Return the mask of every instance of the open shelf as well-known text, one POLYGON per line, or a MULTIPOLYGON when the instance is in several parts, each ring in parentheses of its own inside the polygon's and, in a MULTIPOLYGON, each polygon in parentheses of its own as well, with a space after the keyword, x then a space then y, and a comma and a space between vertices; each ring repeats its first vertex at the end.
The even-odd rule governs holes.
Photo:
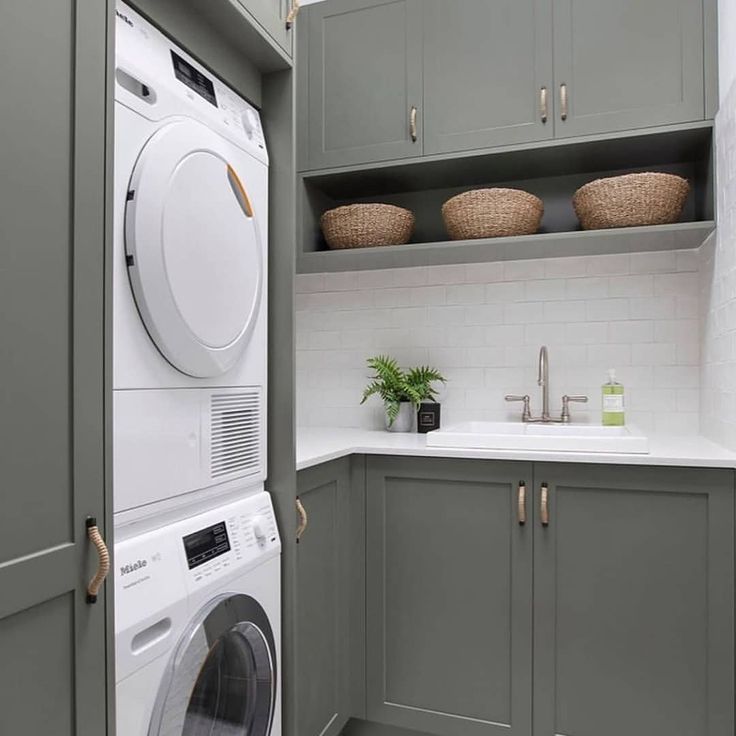
POLYGON ((522 146, 395 162, 379 162, 365 166, 303 173, 298 176, 298 198, 300 230, 297 258, 297 272, 324 272, 617 253, 697 248, 714 228, 712 123, 700 123, 606 137, 535 143, 522 146), (575 190, 593 179, 649 169, 685 176, 693 185, 679 224, 609 230, 581 231, 571 203, 575 190), (541 197, 546 209, 538 235, 465 241, 448 241, 441 215, 441 204, 457 193, 482 186, 502 186, 523 189, 541 197), (406 245, 333 251, 328 250, 319 227, 319 217, 327 208, 374 200, 412 209, 417 218, 412 242, 406 245))
POLYGON ((692 249, 699 247, 716 226, 712 221, 604 230, 540 234, 525 236, 458 241, 446 241, 368 248, 361 248, 330 251, 318 251, 302 254, 297 261, 297 272, 302 273, 313 273, 394 268, 417 266, 458 264, 527 259, 669 250, 692 249))

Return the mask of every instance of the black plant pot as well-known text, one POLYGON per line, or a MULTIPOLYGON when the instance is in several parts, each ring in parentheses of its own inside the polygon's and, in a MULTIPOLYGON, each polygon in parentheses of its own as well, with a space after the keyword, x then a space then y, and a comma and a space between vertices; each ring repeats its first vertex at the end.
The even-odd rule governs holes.
POLYGON ((440 428, 440 413, 441 405, 436 402, 422 402, 417 413, 417 433, 426 433, 440 428))

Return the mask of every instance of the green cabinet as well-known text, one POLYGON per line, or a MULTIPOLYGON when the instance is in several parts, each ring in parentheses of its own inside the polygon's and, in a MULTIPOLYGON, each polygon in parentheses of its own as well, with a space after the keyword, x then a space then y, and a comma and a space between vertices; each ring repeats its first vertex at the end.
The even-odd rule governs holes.
POLYGON ((518 515, 519 480, 531 481, 531 464, 421 458, 371 457, 367 463, 367 670, 367 716, 372 721, 443 736, 522 735, 531 731, 532 625, 532 524, 520 525, 518 515))
POLYGON ((352 671, 363 660, 359 654, 355 656, 350 642, 360 642, 363 634, 354 630, 363 604, 362 578, 359 574, 363 552, 362 491, 360 482, 351 489, 351 458, 344 458, 299 472, 297 477, 298 497, 306 513, 307 522, 296 549, 295 627, 295 680, 292 684, 297 736, 337 736, 344 726, 352 709, 352 671))
POLYGON ((240 4, 251 14, 258 23, 269 35, 289 56, 292 52, 292 42, 295 23, 287 28, 287 17, 291 9, 293 0, 230 0, 240 4))
POLYGON ((548 527, 535 522, 534 589, 534 712, 535 736, 560 734, 653 736, 731 736, 734 728, 734 492, 732 471, 544 464, 535 466, 535 510, 547 503, 548 527))
POLYGON ((315 4, 305 13, 308 30, 306 42, 307 64, 307 109, 302 111, 302 124, 307 126, 307 164, 309 169, 404 158, 421 154, 421 67, 422 55, 420 15, 421 0, 394 0, 378 2, 374 0, 339 0, 315 4))
POLYGON ((106 526, 106 483, 105 362, 106 207, 108 58, 114 3, 95 0, 58 0, 32 3, 3 3, 0 27, 0 65, 4 70, 0 167, 6 174, 0 184, 0 330, 8 346, 0 362, 2 393, 0 417, 0 465, 3 475, 0 551, 0 734, 104 736, 108 723, 108 696, 113 692, 112 633, 112 586, 104 586, 96 605, 87 604, 85 587, 97 566, 97 554, 87 539, 86 516, 94 516, 104 533, 106 526))
POLYGON ((378 457, 367 460, 367 716, 376 723, 444 736, 487 734, 630 736, 732 736, 734 725, 734 473, 726 470, 592 465, 519 463, 453 459, 378 457))
POLYGON ((697 0, 554 0, 554 64, 556 103, 555 133, 557 137, 577 136, 699 120, 705 118, 704 83, 704 61, 706 53, 715 53, 714 49, 704 49, 704 2, 697 0), (562 94, 566 95, 566 116, 562 101, 562 94))
POLYGON ((424 154, 430 154, 482 148, 551 138, 554 133, 554 120, 549 108, 552 96, 553 74, 550 62, 552 54, 552 9, 550 0, 464 0, 455 4, 444 0, 425 0, 423 7, 424 43, 423 72, 424 154), (546 116, 542 108, 546 98, 548 109, 546 116))
POLYGON ((706 90, 713 88, 715 0, 461 0, 327 0, 309 8, 298 58, 302 71, 301 122, 305 129, 302 167, 309 170, 425 156, 675 124, 706 119, 706 90))

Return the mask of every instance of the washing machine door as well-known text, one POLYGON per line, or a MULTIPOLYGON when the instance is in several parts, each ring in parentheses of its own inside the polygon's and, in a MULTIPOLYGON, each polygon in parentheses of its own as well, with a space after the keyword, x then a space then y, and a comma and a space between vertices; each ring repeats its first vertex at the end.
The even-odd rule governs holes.
POLYGON ((267 617, 261 606, 251 596, 232 594, 216 598, 198 616, 178 644, 160 687, 148 732, 149 736, 268 736, 272 723, 275 703, 276 673, 275 643, 267 617))
POLYGON ((251 334, 258 311, 263 285, 263 255, 258 218, 247 192, 255 176, 266 178, 264 166, 196 120, 182 119, 163 126, 147 142, 136 163, 130 181, 125 213, 125 245, 127 265, 135 301, 148 333, 163 356, 178 370, 193 377, 213 377, 223 374, 236 363, 251 334))

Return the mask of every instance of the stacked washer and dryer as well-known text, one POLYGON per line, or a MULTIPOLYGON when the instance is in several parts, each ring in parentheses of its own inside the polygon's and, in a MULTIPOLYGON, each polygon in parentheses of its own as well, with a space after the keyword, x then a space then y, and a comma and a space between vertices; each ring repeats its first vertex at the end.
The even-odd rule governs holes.
POLYGON ((118 2, 116 15, 114 264, 113 271, 113 422, 117 732, 119 736, 197 736, 201 734, 280 736, 280 541, 270 497, 264 490, 266 445, 268 155, 258 111, 130 7, 118 2))

